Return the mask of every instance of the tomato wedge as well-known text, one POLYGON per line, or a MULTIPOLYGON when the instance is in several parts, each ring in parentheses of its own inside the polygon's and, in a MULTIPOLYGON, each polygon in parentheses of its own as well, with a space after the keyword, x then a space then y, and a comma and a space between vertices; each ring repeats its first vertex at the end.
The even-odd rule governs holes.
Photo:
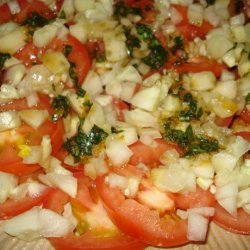
POLYGON ((174 194, 174 198, 176 207, 180 209, 186 210, 190 208, 199 207, 214 207, 216 201, 214 196, 209 190, 205 191, 198 187, 197 186, 196 192, 190 192, 186 194, 174 194))
POLYGON ((245 234, 249 235, 250 233, 250 215, 246 213, 243 209, 238 209, 237 214, 237 218, 236 218, 231 215, 221 206, 217 203, 215 206, 215 214, 213 218, 213 221, 221 227, 228 231, 240 234, 245 234))
POLYGON ((142 250, 145 248, 145 244, 142 243, 130 237, 123 234, 119 234, 111 237, 98 237, 89 232, 81 236, 77 236, 71 235, 67 237, 63 238, 49 238, 49 240, 56 250, 119 250, 142 250))
POLYGON ((46 198, 49 193, 50 193, 51 189, 49 187, 48 189, 41 194, 41 195, 34 197, 25 197, 19 200, 12 200, 10 199, 0 205, 0 219, 8 219, 12 217, 22 213, 30 209, 35 206, 41 205, 46 198))
POLYGON ((10 9, 7 3, 5 3, 1 5, 0 8, 0 14, 1 12, 0 19, 0 24, 5 23, 11 20, 12 16, 10 9))
POLYGON ((149 166, 153 166, 157 164, 159 164, 160 160, 159 160, 161 156, 165 151, 174 149, 181 154, 182 154, 181 150, 180 149, 176 144, 169 142, 167 142, 162 139, 158 139, 154 141, 156 141, 157 145, 156 147, 153 147, 146 145, 139 141, 129 147, 132 150, 133 154, 129 161, 129 164, 133 165, 137 165, 139 163, 143 163, 149 166))
POLYGON ((240 116, 245 122, 250 124, 250 112, 246 107, 241 111, 240 116))
POLYGON ((99 195, 107 208, 107 211, 118 228, 127 234, 149 245, 165 247, 181 245, 190 241, 187 238, 187 221, 174 218, 160 218, 157 212, 152 210, 133 199, 126 199, 121 191, 117 188, 112 188, 108 186, 105 182, 105 177, 98 177, 96 181, 97 189, 99 195))

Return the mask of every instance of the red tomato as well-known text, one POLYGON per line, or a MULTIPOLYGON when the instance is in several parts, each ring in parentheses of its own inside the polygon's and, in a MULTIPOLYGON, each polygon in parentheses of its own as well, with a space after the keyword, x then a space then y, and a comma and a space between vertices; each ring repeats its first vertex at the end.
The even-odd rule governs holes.
MULTIPOLYGON (((63 167, 71 171, 72 172, 76 172, 83 171, 83 169, 84 167, 82 163, 78 164, 80 165, 72 166, 65 163, 64 162, 64 161, 66 157, 69 153, 63 148, 61 147, 58 152, 57 152, 55 156, 62 162, 63 167)), ((61 144, 62 145, 63 141, 61 144)))
POLYGON ((226 118, 222 118, 218 116, 216 116, 215 122, 217 126, 222 127, 229 127, 232 122, 234 117, 232 116, 226 118))
POLYGON ((44 49, 36 47, 32 42, 30 42, 26 44, 25 43, 24 47, 17 51, 14 56, 18 59, 22 61, 27 67, 30 66, 35 65, 33 64, 41 63, 41 61, 39 58, 42 54, 43 52, 44 54, 44 49))
POLYGON ((241 111, 240 116, 246 123, 250 123, 250 112, 246 107, 241 111))
POLYGON ((249 142, 250 142, 250 132, 248 131, 239 131, 241 132, 236 132, 235 135, 243 137, 243 138, 249 142))
POLYGON ((229 6, 229 10, 230 16, 234 16, 239 14, 242 13, 244 14, 246 19, 250 18, 249 17, 248 12, 249 14, 250 4, 248 0, 230 0, 229 6))
POLYGON ((215 214, 213 218, 213 221, 221 227, 231 232, 242 234, 250 234, 250 215, 246 213, 243 209, 238 209, 237 214, 237 218, 236 218, 231 215, 222 207, 217 203, 215 206, 215 214))
POLYGON ((129 105, 125 102, 118 98, 114 98, 113 102, 116 109, 117 116, 119 121, 124 121, 124 116, 123 111, 128 110, 129 110, 129 105))
POLYGON ((145 246, 144 244, 128 236, 122 234, 118 234, 111 237, 99 237, 89 232, 86 233, 86 234, 79 236, 70 235, 70 236, 63 238, 49 238, 49 240, 56 250, 119 250, 142 250, 146 247, 145 246))
POLYGON ((214 207, 216 201, 214 196, 209 190, 205 191, 198 187, 197 186, 196 192, 190 192, 186 194, 174 194, 174 198, 176 207, 180 209, 186 210, 190 208, 199 207, 214 207))
POLYGON ((41 205, 43 201, 44 201, 51 190, 49 187, 48 189, 41 194, 41 195, 34 197, 26 197, 19 200, 12 200, 10 199, 0 205, 0 219, 7 219, 22 213, 30 209, 35 206, 41 205))
POLYGON ((56 189, 52 189, 50 193, 47 196, 43 203, 43 208, 46 208, 51 210, 60 214, 64 211, 64 205, 68 202, 69 198, 69 196, 65 193, 59 189, 55 188, 56 189))
POLYGON ((204 39, 206 35, 213 27, 210 23, 205 20, 203 20, 203 22, 201 26, 197 26, 190 23, 189 22, 187 15, 187 9, 185 6, 179 5, 173 5, 174 8, 180 13, 182 17, 182 21, 176 25, 177 28, 186 40, 190 41, 194 39, 195 37, 199 37, 202 39, 204 39))
POLYGON ((0 8, 0 14, 1 12, 0 19, 0 24, 8 22, 11 20, 12 16, 10 9, 7 3, 5 3, 1 5, 0 8))
POLYGON ((181 154, 181 152, 179 148, 176 144, 169 142, 167 142, 162 139, 158 139, 154 141, 158 142, 157 143, 157 147, 153 147, 146 145, 139 141, 129 146, 133 153, 129 161, 129 164, 136 165, 139 163, 143 163, 149 166, 153 166, 157 164, 159 164, 159 160, 161 156, 165 151, 174 149, 181 154))
POLYGON ((177 219, 171 216, 162 217, 160 218, 158 213, 139 203, 133 199, 126 199, 121 191, 117 188, 112 188, 108 186, 105 182, 105 177, 98 177, 96 181, 97 189, 98 193, 103 201, 106 207, 108 212, 112 219, 118 227, 121 230, 127 234, 149 245, 165 247, 181 245, 190 241, 187 238, 187 221, 183 220, 177 219))
POLYGON ((48 20, 55 18, 55 13, 50 9, 48 5, 47 6, 44 2, 37 0, 30 1, 24 0, 18 0, 18 1, 21 11, 14 15, 14 20, 19 23, 23 23, 31 14, 31 13, 35 12, 42 16, 48 20))
POLYGON ((63 41, 59 39, 54 40, 48 47, 48 49, 51 49, 59 51, 63 51, 63 46, 68 45, 72 47, 72 51, 69 53, 68 58, 69 61, 75 64, 77 76, 78 76, 78 81, 80 85, 81 85, 91 67, 91 63, 89 55, 87 50, 83 44, 73 36, 69 35, 67 39, 63 41))
POLYGON ((216 77, 220 77, 222 73, 222 71, 226 69, 226 67, 225 65, 210 59, 203 57, 200 57, 192 59, 192 61, 183 62, 179 64, 177 64, 173 66, 173 63, 171 62, 167 62, 165 66, 167 68, 174 68, 179 74, 188 73, 196 73, 204 71, 212 71, 213 73, 216 77))
POLYGON ((27 98, 16 99, 6 103, 0 104, 0 111, 7 111, 11 110, 20 111, 24 109, 44 109, 48 110, 50 114, 53 114, 53 110, 50 103, 50 99, 49 96, 42 94, 38 94, 39 100, 39 102, 33 107, 28 107, 28 105, 26 99, 27 98))

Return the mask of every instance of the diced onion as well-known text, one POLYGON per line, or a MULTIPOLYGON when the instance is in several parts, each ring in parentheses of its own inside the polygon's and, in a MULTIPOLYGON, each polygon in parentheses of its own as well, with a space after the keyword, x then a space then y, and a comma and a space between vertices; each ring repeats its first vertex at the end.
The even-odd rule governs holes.
POLYGON ((17 112, 15 111, 7 111, 5 112, 1 112, 0 115, 0 132, 7 130, 9 130, 21 126, 21 121, 19 117, 17 112))
POLYGON ((9 0, 11 1, 7 1, 7 3, 9 7, 11 14, 14 15, 20 12, 21 10, 19 4, 17 0, 9 0))

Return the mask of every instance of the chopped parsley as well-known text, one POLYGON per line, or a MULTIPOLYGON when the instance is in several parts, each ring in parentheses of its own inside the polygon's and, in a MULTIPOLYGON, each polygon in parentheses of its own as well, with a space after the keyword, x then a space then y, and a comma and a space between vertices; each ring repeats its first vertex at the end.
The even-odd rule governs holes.
POLYGON ((175 37, 174 38, 174 45, 172 49, 174 50, 179 49, 183 49, 184 48, 184 44, 183 39, 179 36, 175 37))
POLYGON ((250 94, 249 92, 245 98, 246 104, 250 104, 250 94))
POLYGON ((59 120, 59 119, 67 117, 68 113, 69 113, 70 105, 69 101, 66 96, 59 95, 53 99, 52 102, 52 106, 55 112, 52 117, 52 120, 55 121, 59 120))
POLYGON ((128 53, 131 57, 132 55, 134 47, 135 48, 140 48, 140 46, 141 42, 139 38, 134 35, 131 34, 131 30, 127 28, 125 28, 125 33, 124 31, 126 38, 126 44, 128 51, 128 53))
POLYGON ((178 144, 185 152, 184 157, 188 157, 203 153, 212 152, 217 151, 219 148, 219 144, 217 140, 208 136, 199 134, 197 135, 194 134, 191 125, 188 126, 185 131, 180 130, 176 129, 172 129, 170 123, 165 123, 164 127, 166 134, 163 138, 167 141, 171 141, 178 144))
POLYGON ((68 45, 64 45, 63 52, 66 57, 70 56, 69 55, 72 51, 72 46, 68 45))
POLYGON ((126 5, 124 1, 119 1, 115 4, 114 9, 114 16, 117 17, 125 17, 129 14, 132 14, 141 15, 141 10, 138 8, 133 8, 127 5, 126 5))
POLYGON ((74 136, 67 140, 63 145, 64 148, 74 157, 76 161, 80 161, 82 157, 87 156, 91 156, 93 152, 95 146, 99 145, 108 135, 104 130, 95 125, 94 125, 88 134, 83 133, 85 132, 80 131, 74 136))
POLYGON ((33 12, 24 20, 23 24, 26 25, 27 25, 33 28, 42 27, 46 25, 47 23, 48 25, 48 20, 42 16, 35 12, 33 12))
POLYGON ((59 15, 58 18, 61 19, 66 19, 66 14, 64 10, 62 10, 59 15))
POLYGON ((198 107, 197 101, 194 99, 191 93, 188 93, 184 95, 184 99, 183 100, 184 104, 186 104, 186 108, 184 110, 180 111, 179 115, 179 119, 182 121, 186 121, 197 120, 201 117, 203 113, 203 109, 200 107, 198 107))
POLYGON ((143 40, 148 43, 148 47, 150 50, 150 51, 149 55, 143 58, 142 61, 147 65, 154 69, 158 69, 163 66, 167 59, 167 51, 162 47, 160 43, 155 36, 153 32, 147 25, 142 24, 138 24, 137 23, 136 28, 138 34, 142 39, 143 40))
POLYGON ((207 5, 213 5, 214 4, 216 0, 206 0, 207 5))
POLYGON ((0 51, 0 69, 1 71, 4 66, 5 62, 5 61, 11 57, 12 56, 8 53, 1 53, 0 51))

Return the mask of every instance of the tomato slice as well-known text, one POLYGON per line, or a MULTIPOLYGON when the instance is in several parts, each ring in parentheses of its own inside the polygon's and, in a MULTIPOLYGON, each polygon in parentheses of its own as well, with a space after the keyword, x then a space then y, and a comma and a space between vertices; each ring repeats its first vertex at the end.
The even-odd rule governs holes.
POLYGON ((180 209, 186 210, 190 208, 199 207, 214 207, 214 206, 216 202, 214 195, 208 190, 205 191, 203 190, 199 187, 197 187, 196 192, 190 192, 186 194, 174 194, 174 198, 176 207, 180 209))
POLYGON ((0 24, 8 22, 11 20, 12 16, 10 9, 7 3, 5 3, 1 5, 0 8, 0 14, 1 12, 0 19, 0 24))
POLYGON ((96 181, 97 189, 98 193, 103 201, 107 208, 107 211, 118 228, 127 234, 149 245, 165 247, 181 245, 190 241, 187 238, 187 221, 174 218, 170 216, 165 218, 164 217, 160 218, 157 212, 152 210, 133 199, 126 199, 121 191, 117 188, 113 188, 109 187, 107 183, 105 183, 105 177, 98 177, 96 181))
POLYGON ((60 214, 64 211, 64 205, 68 202, 69 198, 69 196, 65 193, 59 189, 55 188, 56 189, 52 189, 51 191, 47 196, 44 202, 43 203, 43 208, 46 208, 51 210, 60 214))
POLYGON ((250 132, 248 131, 239 131, 241 132, 237 132, 234 134, 242 137, 250 143, 250 132))
POLYGON ((161 156, 165 151, 174 149, 181 154, 182 154, 181 150, 180 149, 176 144, 169 142, 167 142, 162 139, 161 139, 154 140, 157 142, 157 146, 153 147, 146 145, 139 141, 129 147, 132 150, 133 154, 129 160, 129 164, 136 165, 139 163, 143 163, 149 166, 154 166, 157 164, 159 164, 160 160, 159 160, 161 156))
POLYGON ((35 206, 41 205, 43 201, 44 201, 51 190, 49 187, 48 189, 41 194, 41 195, 34 197, 25 197, 19 200, 12 200, 10 199, 0 205, 0 219, 8 219, 12 217, 22 213, 30 209, 35 206))
POLYGON ((250 112, 246 107, 241 111, 240 116, 246 123, 250 123, 250 112))
POLYGON ((215 122, 217 126, 222 127, 229 127, 233 120, 234 116, 230 116, 225 118, 222 118, 218 116, 216 116, 215 122))
POLYGON ((215 206, 215 214, 213 218, 213 221, 221 227, 228 231, 240 234, 245 234, 249 235, 250 233, 250 215, 246 213, 243 209, 238 209, 237 214, 237 218, 236 218, 231 215, 221 206, 217 203, 215 206))
POLYGON ((187 15, 187 9, 185 6, 179 5, 173 5, 174 8, 180 13, 182 17, 182 21, 176 25, 177 28, 186 40, 190 41, 194 39, 195 37, 199 37, 202 39, 204 39, 206 35, 213 27, 208 21, 204 20, 201 26, 197 26, 190 23, 189 23, 187 15))
POLYGON ((70 235, 70 236, 63 238, 49 238, 49 240, 56 250, 119 250, 142 250, 145 248, 145 244, 142 243, 130 237, 123 234, 119 234, 111 237, 98 237, 93 234, 89 232, 86 233, 86 234, 79 236, 70 235))
POLYGON ((68 60, 73 63, 74 63, 75 66, 79 84, 83 84, 82 83, 91 67, 91 63, 89 55, 87 50, 83 44, 78 40, 72 36, 70 34, 67 39, 63 41, 59 39, 54 40, 48 47, 47 49, 51 49, 59 51, 63 51, 63 46, 68 45, 72 47, 72 49, 68 56, 68 60))
POLYGON ((39 48, 35 46, 32 42, 30 42, 26 44, 21 49, 16 52, 14 56, 18 59, 22 61, 25 65, 26 66, 28 67, 38 63, 41 63, 41 59, 40 61, 39 56, 40 55, 45 52, 43 48, 39 48))
POLYGON ((18 0, 18 1, 21 11, 14 15, 14 20, 19 23, 23 23, 31 14, 31 13, 35 12, 42 16, 48 20, 50 20, 55 17, 55 13, 50 9, 48 5, 47 6, 44 2, 37 0, 30 1, 24 0, 18 0))

